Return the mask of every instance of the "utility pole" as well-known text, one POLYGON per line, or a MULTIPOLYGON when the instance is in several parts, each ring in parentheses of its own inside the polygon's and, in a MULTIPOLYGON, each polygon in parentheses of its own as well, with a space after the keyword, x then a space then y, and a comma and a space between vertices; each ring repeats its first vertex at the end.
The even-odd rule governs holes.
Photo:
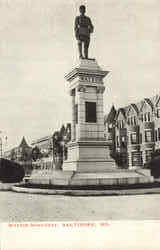
POLYGON ((2 138, 0 136, 0 158, 2 158, 2 138))
MULTIPOLYGON (((0 136, 0 158, 4 157, 3 156, 3 143, 2 136, 0 136)), ((6 135, 5 137, 5 143, 7 146, 7 139, 8 139, 6 135)), ((0 134, 2 134, 2 131, 0 131, 0 134)))
MULTIPOLYGON (((2 137, 0 137, 0 158, 2 158, 2 137)), ((2 131, 0 131, 0 134, 2 134, 2 131)))

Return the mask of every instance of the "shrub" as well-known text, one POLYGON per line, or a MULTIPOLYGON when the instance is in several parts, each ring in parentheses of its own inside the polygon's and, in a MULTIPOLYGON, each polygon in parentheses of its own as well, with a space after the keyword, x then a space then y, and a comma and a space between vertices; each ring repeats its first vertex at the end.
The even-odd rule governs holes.
POLYGON ((31 156, 31 158, 35 161, 42 158, 42 155, 39 148, 36 146, 32 149, 31 156))
POLYGON ((113 152, 113 154, 112 152, 110 156, 115 160, 115 161, 118 166, 118 167, 122 168, 126 168, 127 161, 127 157, 125 160, 122 153, 118 152, 113 152))
POLYGON ((144 165, 144 167, 150 169, 151 171, 151 175, 152 175, 156 178, 160 177, 160 155, 158 156, 157 156, 152 159, 144 165))
POLYGON ((0 181, 8 183, 18 182, 22 181, 23 178, 25 174, 24 170, 22 166, 14 162, 10 161, 6 159, 1 158, 0 161, 0 181))
POLYGON ((158 150, 153 151, 151 155, 152 159, 158 156, 160 156, 160 149, 156 149, 158 150))

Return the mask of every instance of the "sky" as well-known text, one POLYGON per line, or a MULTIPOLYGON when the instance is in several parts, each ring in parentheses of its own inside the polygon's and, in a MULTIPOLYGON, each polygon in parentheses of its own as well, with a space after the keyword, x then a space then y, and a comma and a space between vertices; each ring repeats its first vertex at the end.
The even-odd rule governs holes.
POLYGON ((63 77, 75 66, 78 59, 77 43, 74 34, 74 19, 79 13, 78 9, 80 4, 85 4, 87 9, 86 15, 90 16, 95 29, 91 37, 91 41, 89 51, 89 56, 96 59, 99 65, 105 70, 111 71, 104 81, 106 88, 104 95, 104 113, 108 113, 113 103, 117 108, 139 101, 144 98, 153 96, 160 93, 160 87, 158 79, 158 75, 160 66, 160 58, 159 54, 160 48, 160 0, 98 0, 30 0, 0 0, 0 89, 0 128, 4 151, 18 145, 24 135, 29 143, 34 139, 51 134, 63 124, 71 121, 71 101, 68 92, 68 84, 63 77), (4 139, 7 135, 7 141, 4 139))

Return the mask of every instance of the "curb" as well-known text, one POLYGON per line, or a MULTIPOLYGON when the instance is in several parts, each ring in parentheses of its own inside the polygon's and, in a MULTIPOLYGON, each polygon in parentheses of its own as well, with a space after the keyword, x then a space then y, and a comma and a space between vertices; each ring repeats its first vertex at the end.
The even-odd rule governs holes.
POLYGON ((92 196, 109 195, 107 196, 116 195, 135 195, 154 194, 160 194, 160 188, 152 188, 138 189, 126 190, 128 189, 120 190, 70 190, 72 189, 68 190, 62 189, 64 190, 56 189, 53 190, 49 189, 31 188, 26 188, 22 187, 12 186, 11 189, 12 191, 21 193, 38 194, 57 195, 63 195, 82 196, 92 196))
POLYGON ((12 191, 12 188, 14 185, 18 185, 20 183, 0 183, 0 191, 12 191))

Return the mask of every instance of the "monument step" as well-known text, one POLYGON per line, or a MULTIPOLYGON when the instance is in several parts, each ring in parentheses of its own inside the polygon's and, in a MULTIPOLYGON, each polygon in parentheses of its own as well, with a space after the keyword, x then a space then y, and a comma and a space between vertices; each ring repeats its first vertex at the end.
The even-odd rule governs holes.
POLYGON ((61 185, 65 186, 68 185, 78 186, 99 185, 127 185, 131 184, 148 183, 152 183, 153 181, 153 177, 148 174, 150 173, 145 173, 145 171, 139 172, 136 170, 122 170, 121 172, 119 168, 116 172, 101 172, 95 173, 97 172, 87 173, 81 173, 70 171, 64 171, 60 170, 52 171, 52 174, 44 176, 39 175, 35 176, 31 176, 27 181, 28 183, 35 184, 61 185))
POLYGON ((98 179, 102 178, 100 179, 117 178, 130 178, 141 177, 142 175, 138 173, 134 172, 121 172, 117 171, 119 172, 110 172, 104 173, 106 172, 100 173, 76 173, 74 176, 75 179, 98 179))
POLYGON ((73 171, 69 171, 55 170, 51 169, 53 170, 37 170, 36 172, 36 170, 32 172, 31 177, 31 178, 34 177, 34 178, 38 177, 38 178, 42 177, 42 178, 50 176, 50 177, 59 178, 69 178, 73 175, 73 171))

